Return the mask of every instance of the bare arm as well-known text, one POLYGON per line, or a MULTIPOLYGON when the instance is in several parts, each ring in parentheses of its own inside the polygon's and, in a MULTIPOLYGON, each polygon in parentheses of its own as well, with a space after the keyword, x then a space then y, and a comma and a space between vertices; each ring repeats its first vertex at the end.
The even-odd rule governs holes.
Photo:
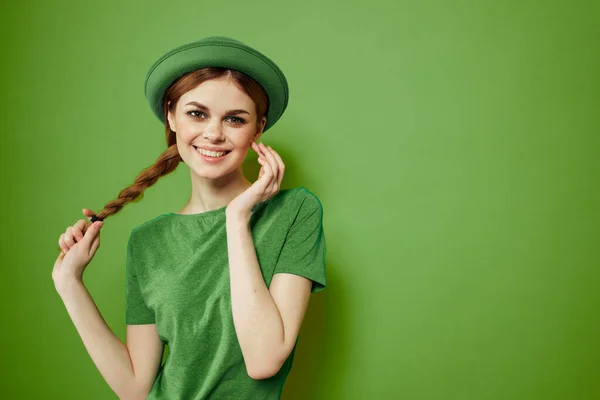
POLYGON ((249 376, 255 379, 269 378, 277 373, 294 347, 309 301, 312 283, 309 279, 291 274, 276 274, 273 278, 270 289, 266 287, 257 258, 251 231, 248 225, 248 217, 229 216, 226 222, 233 318, 237 336, 239 341, 249 376))
POLYGON ((114 392, 122 400, 128 400, 145 399, 150 391, 156 375, 162 357, 163 345, 157 334, 155 324, 139 325, 127 325, 127 346, 118 338, 105 322, 83 282, 76 278, 69 278, 57 285, 57 290, 89 354, 103 377, 114 392))

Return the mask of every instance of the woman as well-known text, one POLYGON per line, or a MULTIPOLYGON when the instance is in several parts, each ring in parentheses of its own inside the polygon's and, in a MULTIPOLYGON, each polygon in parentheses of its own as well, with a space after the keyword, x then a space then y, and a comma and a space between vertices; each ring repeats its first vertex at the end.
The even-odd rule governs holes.
POLYGON ((277 152, 256 140, 283 115, 288 99, 287 80, 275 63, 256 50, 232 38, 213 36, 175 48, 157 60, 146 75, 145 94, 153 111, 165 125, 167 148, 153 165, 140 173, 133 184, 124 190, 98 214, 84 208, 84 214, 92 223, 82 218, 60 235, 59 244, 62 250, 56 261, 52 275, 55 286, 91 357, 112 390, 122 399, 278 399, 291 367, 300 328, 311 293, 325 289, 325 240, 322 223, 322 207, 318 198, 303 186, 280 190, 285 165, 277 152), (115 213, 163 176, 173 171, 182 160, 189 166, 192 186, 190 199, 181 210, 160 215, 132 229, 127 245, 126 268, 126 344, 122 343, 105 323, 83 283, 82 275, 99 246, 102 220, 115 213), (250 148, 257 152, 261 167, 258 178, 253 184, 244 177, 241 166, 250 148), (169 344, 168 356, 161 366, 164 344, 169 344))

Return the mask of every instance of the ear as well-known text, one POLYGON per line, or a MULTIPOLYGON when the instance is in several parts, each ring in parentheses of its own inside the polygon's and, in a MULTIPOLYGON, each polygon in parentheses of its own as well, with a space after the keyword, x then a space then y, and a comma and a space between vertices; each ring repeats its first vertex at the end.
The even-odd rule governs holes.
MULTIPOLYGON (((169 126, 171 130, 171 131, 176 132, 176 127, 175 120, 174 116, 170 110, 169 109, 167 117, 169 126)), ((171 102, 169 101, 167 106, 168 108, 171 102)))
POLYGON ((256 139, 261 136, 263 131, 266 124, 267 120, 265 116, 263 116, 261 120, 259 129, 256 134, 257 135, 256 139))
POLYGON ((255 142, 259 141, 258 140, 262 135, 264 128, 266 124, 266 117, 263 116, 261 121, 260 126, 258 130, 253 137, 253 141, 255 142))

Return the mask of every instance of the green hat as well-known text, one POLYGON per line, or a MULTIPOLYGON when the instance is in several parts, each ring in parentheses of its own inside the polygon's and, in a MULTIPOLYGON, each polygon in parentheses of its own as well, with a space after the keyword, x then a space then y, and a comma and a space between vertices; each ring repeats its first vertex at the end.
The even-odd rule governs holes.
POLYGON ((285 76, 276 64, 265 55, 235 39, 222 36, 210 36, 175 48, 162 55, 149 69, 144 83, 145 95, 153 112, 164 125, 163 95, 166 89, 175 81, 188 72, 206 67, 223 67, 240 71, 258 81, 268 95, 269 101, 269 108, 266 115, 267 120, 263 133, 267 131, 282 115, 287 106, 289 94, 288 84, 285 76))

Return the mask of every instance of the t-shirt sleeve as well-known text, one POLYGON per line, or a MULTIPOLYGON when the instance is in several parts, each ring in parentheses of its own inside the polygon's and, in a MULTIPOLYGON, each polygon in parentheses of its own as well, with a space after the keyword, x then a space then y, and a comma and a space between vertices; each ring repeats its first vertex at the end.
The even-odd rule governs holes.
POLYGON ((138 280, 136 268, 138 268, 136 261, 134 249, 134 236, 132 231, 129 237, 127 245, 126 262, 126 324, 151 324, 155 323, 155 316, 153 311, 149 308, 147 306, 142 296, 140 288, 140 284, 138 280))
POLYGON ((323 226, 323 208, 317 196, 307 190, 302 190, 299 194, 302 198, 296 217, 288 232, 282 249, 274 270, 273 275, 280 273, 289 273, 305 277, 314 281, 310 292, 320 292, 326 288, 326 244, 323 226))

